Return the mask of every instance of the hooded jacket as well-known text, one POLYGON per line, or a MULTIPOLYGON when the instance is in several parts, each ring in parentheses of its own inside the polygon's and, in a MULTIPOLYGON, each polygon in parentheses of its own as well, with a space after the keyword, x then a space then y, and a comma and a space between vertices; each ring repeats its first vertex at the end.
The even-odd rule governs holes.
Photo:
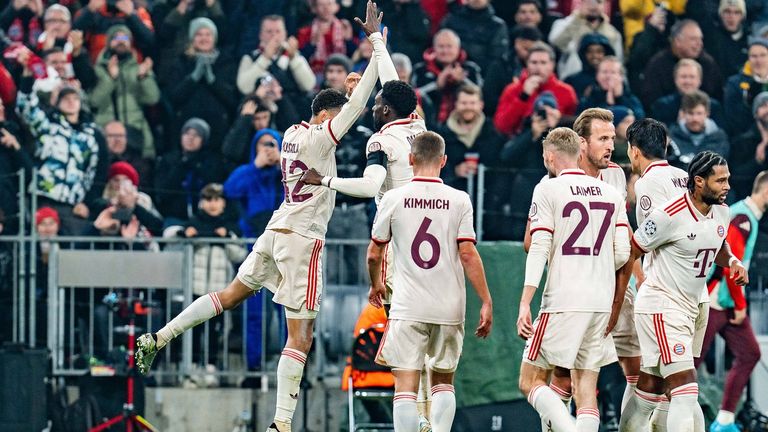
POLYGON ((584 96, 584 91, 591 85, 596 84, 596 69, 587 61, 586 56, 587 49, 592 45, 599 45, 603 46, 606 56, 614 56, 615 52, 608 39, 600 33, 589 33, 582 38, 579 46, 578 55, 581 61, 582 67, 580 71, 565 78, 564 82, 572 86, 578 97, 584 96))
POLYGON ((245 237, 255 237, 261 234, 272 212, 279 207, 283 200, 281 180, 282 173, 278 165, 261 168, 255 167, 256 151, 256 144, 265 135, 271 135, 278 143, 280 147, 282 143, 282 138, 276 130, 267 128, 261 130, 255 134, 251 142, 250 163, 239 166, 227 179, 224 184, 224 191, 226 198, 240 202, 243 209, 240 221, 240 227, 245 237), (257 221, 263 219, 264 225, 260 227, 257 221))
POLYGON ((102 188, 95 185, 106 181, 108 165, 108 155, 105 138, 98 127, 89 118, 86 112, 81 111, 78 124, 71 124, 59 110, 47 112, 41 108, 37 95, 31 91, 34 77, 23 77, 20 83, 17 104, 18 112, 28 127, 35 140, 35 164, 37 168, 37 176, 34 180, 39 194, 52 200, 74 206, 79 203, 88 203, 98 198, 102 188))
POLYGON ((754 118, 752 114, 752 106, 754 98, 760 93, 764 91, 768 91, 768 82, 758 82, 754 77, 749 62, 746 62, 739 73, 728 78, 725 85, 724 91, 723 108, 726 114, 726 130, 731 134, 738 134, 749 129, 754 122, 754 118))
POLYGON ((155 153, 153 136, 143 111, 143 107, 153 105, 160 100, 160 91, 152 71, 148 72, 143 78, 139 78, 138 73, 139 65, 135 55, 131 52, 119 59, 119 72, 117 78, 112 78, 108 71, 108 64, 113 54, 109 47, 109 43, 117 32, 132 34, 126 25, 118 25, 110 28, 107 37, 107 47, 100 54, 94 69, 98 80, 97 85, 90 91, 90 103, 95 112, 96 123, 102 126, 113 120, 119 120, 126 126, 140 131, 143 137, 143 156, 148 157, 153 157, 155 153))
POLYGON ((448 15, 442 26, 456 32, 461 40, 461 46, 467 53, 469 58, 480 66, 481 70, 486 73, 489 65, 494 59, 502 57, 508 51, 510 42, 506 23, 500 18, 495 15, 494 9, 490 4, 485 8, 477 10, 465 5, 448 15))

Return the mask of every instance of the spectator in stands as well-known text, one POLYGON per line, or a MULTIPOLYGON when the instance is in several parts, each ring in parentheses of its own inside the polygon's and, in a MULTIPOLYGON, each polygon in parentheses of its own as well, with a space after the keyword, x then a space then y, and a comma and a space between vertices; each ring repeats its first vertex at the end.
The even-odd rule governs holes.
MULTIPOLYGON (((642 76, 649 59, 659 52, 669 46, 670 29, 676 22, 676 15, 666 8, 663 3, 658 3, 654 0, 627 0, 635 4, 635 15, 641 10, 650 10, 649 15, 642 15, 643 23, 636 28, 642 29, 634 35, 631 41, 626 64, 628 69, 629 84, 632 89, 639 91, 642 87, 642 76)), ((676 3, 682 2, 682 5, 676 4, 677 8, 684 9, 686 0, 672 0, 676 3)))
POLYGON ((578 53, 581 60, 582 67, 580 71, 565 78, 564 82, 571 85, 579 98, 584 97, 586 89, 597 85, 596 76, 598 66, 606 56, 612 56, 615 54, 609 40, 604 36, 598 33, 587 33, 581 40, 578 53))
POLYGON ((539 95, 545 92, 550 92, 557 103, 557 108, 561 115, 571 116, 575 114, 578 101, 573 88, 559 80, 554 74, 555 60, 555 54, 551 47, 541 41, 530 48, 527 60, 526 69, 521 76, 520 80, 507 86, 504 90, 499 100, 498 108, 494 117, 494 124, 501 133, 508 136, 518 133, 523 128, 523 120, 531 115, 534 111, 534 103, 539 95))
POLYGON ((254 135, 264 129, 272 127, 272 115, 268 108, 256 96, 252 96, 245 99, 240 108, 240 114, 238 118, 231 127, 224 140, 222 148, 222 153, 228 161, 238 164, 247 164, 253 160, 249 157, 252 151, 249 147, 254 135))
POLYGON ((196 18, 190 24, 189 38, 191 45, 176 61, 169 76, 163 78, 169 99, 176 113, 175 118, 176 124, 182 124, 192 117, 202 118, 210 127, 210 141, 206 144, 210 150, 216 152, 220 150, 222 140, 231 123, 232 112, 236 106, 235 89, 236 72, 234 63, 225 51, 221 51, 217 48, 218 30, 214 22, 207 18, 196 18))
POLYGON ((43 31, 43 22, 41 18, 44 11, 44 5, 42 0, 12 0, 7 3, 7 6, 0 15, 0 27, 5 33, 9 40, 13 42, 24 43, 29 49, 35 49, 39 38, 43 31))
POLYGON ((760 37, 749 39, 748 61, 739 73, 728 78, 725 87, 725 93, 723 107, 726 114, 726 129, 732 134, 737 134, 749 128, 751 121, 751 113, 754 99, 759 93, 768 90, 768 39, 760 37))
POLYGON ((71 13, 66 7, 59 4, 53 4, 47 8, 43 17, 44 27, 44 31, 39 36, 35 47, 37 52, 41 52, 56 47, 62 48, 69 53, 71 50, 71 46, 67 49, 68 35, 71 29, 71 13))
POLYGON ((165 75, 175 59, 182 55, 188 45, 189 39, 188 35, 191 22, 197 18, 204 17, 213 21, 218 29, 226 29, 227 18, 224 14, 220 0, 179 0, 173 8, 173 2, 156 2, 152 9, 152 17, 157 26, 157 34, 156 34, 158 57, 157 71, 159 75, 165 75))
POLYGON ((301 52, 309 61, 313 71, 317 74, 323 71, 323 67, 330 54, 341 54, 350 57, 356 48, 356 42, 353 36, 353 29, 350 22, 336 17, 339 7, 336 0, 311 0, 312 10, 314 17, 310 25, 303 27, 298 30, 297 38, 301 52))
POLYGON ((433 46, 424 52, 423 61, 414 67, 413 84, 422 93, 427 94, 435 105, 437 110, 436 121, 441 124, 447 119, 454 106, 457 88, 469 82, 482 87, 482 79, 479 65, 467 59, 467 53, 461 47, 461 41, 454 31, 447 29, 442 29, 436 33, 433 39, 433 46))
POLYGON ((510 49, 503 55, 493 61, 488 69, 483 71, 484 76, 483 97, 485 104, 485 113, 491 117, 496 111, 499 98, 504 88, 509 84, 516 81, 520 76, 525 67, 525 60, 528 55, 528 51, 534 43, 542 40, 542 34, 536 27, 524 26, 519 26, 512 29, 510 36, 511 42, 510 49))
POLYGON ((644 118, 644 111, 640 101, 631 91, 626 82, 625 72, 624 67, 619 59, 613 56, 607 56, 599 64, 597 70, 596 79, 597 83, 588 88, 585 92, 586 94, 580 101, 578 112, 588 108, 609 108, 613 106, 624 106, 630 109, 638 119, 644 118))
POLYGON ((732 138, 731 143, 731 153, 729 159, 729 164, 732 174, 731 183, 736 196, 742 196, 750 192, 752 181, 757 174, 768 166, 766 160, 768 145, 768 91, 759 94, 754 98, 752 112, 752 121, 745 132, 732 138))
MULTIPOLYGON (((386 0, 377 2, 378 9, 384 13, 389 32, 387 41, 391 48, 390 51, 403 53, 411 59, 418 59, 428 46, 430 39, 430 21, 422 5, 420 0, 386 0)), ((437 21, 436 25, 441 24, 437 21)))
MULTIPOLYGON (((418 89, 414 89, 417 97, 417 106, 416 111, 425 121, 428 127, 431 127, 435 121, 435 107, 429 96, 423 93, 418 89)), ((411 60, 404 53, 393 53, 391 57, 400 81, 411 83, 412 79, 413 68, 411 60)))
POLYGON ((139 188, 145 190, 148 188, 152 188, 154 184, 154 161, 141 156, 141 151, 143 146, 140 132, 134 132, 130 135, 122 122, 113 119, 103 126, 109 156, 110 166, 116 162, 127 162, 135 169, 141 182, 139 188))
MULTIPOLYGON (((702 67, 696 60, 690 59, 682 59, 675 65, 674 72, 674 82, 676 90, 674 93, 666 95, 656 100, 651 106, 651 117, 667 125, 668 127, 677 122, 678 118, 682 95, 700 89, 702 81, 702 67)), ((710 98, 711 108, 711 117, 721 128, 726 126, 722 105, 716 99, 710 98)))
MULTIPOLYGON (((62 87, 66 86, 82 90, 83 87, 81 83, 73 74, 73 68, 66 53, 61 48, 55 47, 46 51, 41 54, 45 67, 45 76, 36 77, 32 90, 37 93, 43 99, 46 106, 52 105, 55 102, 50 100, 51 96, 55 96, 55 92, 62 87)), ((90 70, 90 75, 94 76, 88 59, 81 55, 79 60, 84 63, 84 67, 90 70)), ((84 100, 84 106, 88 105, 87 100, 84 100)), ((84 96, 81 91, 81 99, 85 99, 84 96)))
POLYGON ((516 3, 516 9, 514 15, 514 26, 528 26, 538 28, 543 35, 549 35, 554 21, 556 21, 548 15, 539 0, 521 0, 516 3))
MULTIPOLYGON (((663 2, 659 2, 655 0, 621 0, 619 4, 624 30, 624 38, 626 50, 630 50, 634 45, 635 37, 650 27, 646 25, 647 21, 653 28, 666 27, 666 25, 671 25, 675 15, 683 15, 685 8, 686 0, 674 0, 663 2)), ((664 29, 660 29, 661 33, 664 33, 664 29)))
POLYGON ((5 109, 12 109, 15 103, 17 92, 16 84, 11 74, 2 62, 0 62, 0 99, 5 109))
POLYGON ((264 128, 256 133, 250 143, 250 162, 240 166, 229 176, 224 184, 224 192, 227 198, 239 202, 242 208, 241 217, 239 222, 241 231, 245 237, 257 237, 262 234, 273 212, 283 202, 283 187, 281 182, 280 153, 282 138, 275 129, 264 128))
POLYGON ((670 47, 656 54, 648 60, 643 72, 641 89, 639 93, 644 103, 648 106, 661 96, 675 92, 674 79, 674 67, 680 59, 686 58, 695 59, 702 65, 704 77, 701 90, 711 97, 718 98, 722 93, 722 76, 718 67, 713 58, 703 50, 703 34, 698 24, 691 20, 683 20, 676 23, 670 30, 670 37, 671 43, 670 47))
POLYGON ((17 104, 20 115, 29 128, 35 143, 35 162, 38 169, 35 181, 40 204, 52 207, 58 211, 62 222, 62 232, 71 235, 79 235, 86 226, 86 220, 90 215, 88 204, 97 198, 106 179, 108 157, 104 137, 98 128, 81 108, 79 92, 72 88, 66 87, 58 91, 54 110, 47 112, 41 108, 36 94, 31 91, 33 79, 28 60, 29 51, 19 53, 19 61, 24 67, 20 82, 17 104))
POLYGON ((152 158, 156 154, 152 132, 144 113, 144 109, 158 102, 160 98, 160 92, 154 76, 152 59, 146 56, 140 64, 132 51, 132 34, 125 25, 117 25, 110 28, 107 34, 107 46, 99 56, 95 68, 98 81, 90 93, 90 100, 97 124, 103 125, 112 120, 121 120, 127 129, 140 131, 143 143, 142 156, 152 158))
POLYGON ((479 163, 494 168, 498 163, 498 157, 502 144, 502 138, 495 129, 492 122, 483 112, 482 90, 473 84, 468 84, 461 87, 457 93, 456 106, 443 126, 438 127, 437 132, 445 139, 447 162, 441 174, 446 183, 455 188, 469 192, 476 196, 477 191, 468 191, 467 177, 476 176, 479 163))
POLYGON ((208 183, 220 183, 226 178, 227 170, 219 154, 208 147, 211 131, 208 124, 200 118, 193 118, 186 121, 181 130, 180 148, 158 158, 155 176, 156 201, 160 212, 166 219, 166 226, 173 225, 183 225, 195 214, 200 190, 208 183))
POLYGON ((128 163, 120 161, 112 164, 108 172, 108 180, 100 199, 95 201, 92 210, 96 213, 100 213, 110 206, 116 207, 119 211, 112 214, 113 217, 119 219, 123 222, 129 222, 129 216, 136 216, 141 226, 145 227, 151 234, 158 236, 162 234, 163 224, 163 219, 156 209, 149 195, 139 190, 140 179, 138 173, 134 167, 128 163))
POLYGON ((615 128, 616 136, 614 143, 614 148, 618 150, 613 152, 612 157, 612 161, 618 164, 625 164, 630 162, 626 152, 619 150, 627 148, 628 141, 627 138, 627 129, 637 119, 633 111, 626 106, 618 105, 614 105, 607 108, 613 113, 613 123, 615 128))
POLYGON ((258 80, 270 74, 278 81, 282 88, 284 96, 295 101, 300 107, 309 104, 301 101, 307 99, 306 94, 315 88, 316 81, 315 76, 307 61, 298 50, 298 40, 292 36, 288 38, 284 20, 282 16, 270 15, 261 20, 260 43, 259 48, 241 58, 237 76, 237 86, 242 94, 247 95, 254 91, 258 80))
POLYGON ((599 33, 607 38, 616 56, 621 59, 623 52, 622 34, 614 27, 610 23, 609 17, 604 14, 604 0, 582 0, 579 6, 568 16, 554 22, 548 38, 552 46, 560 50, 561 54, 557 69, 559 76, 566 77, 583 69, 579 53, 581 39, 588 33, 599 33))
POLYGON ((153 24, 149 12, 143 7, 135 5, 134 0, 118 0, 112 3, 105 0, 89 0, 88 5, 80 10, 73 23, 73 28, 83 31, 88 42, 88 51, 91 56, 92 61, 96 61, 98 56, 106 45, 108 29, 117 24, 124 24, 131 32, 134 38, 134 47, 146 56, 154 50, 155 37, 153 24))
POLYGON ((704 49, 711 54, 720 69, 722 76, 729 77, 739 71, 747 58, 748 44, 747 46, 748 30, 746 26, 746 6, 744 0, 720 0, 718 11, 718 21, 701 25, 704 32, 704 49))
POLYGON ((64 48, 65 53, 70 49, 72 50, 68 52, 75 79, 80 82, 80 86, 84 91, 88 91, 96 85, 97 79, 90 57, 87 51, 84 47, 84 35, 82 31, 78 30, 73 30, 68 33, 67 39, 67 43, 64 48))
POLYGON ((710 119, 710 101, 708 96, 703 92, 696 90, 682 96, 679 121, 670 128, 670 137, 674 144, 670 144, 674 151, 677 166, 686 167, 696 154, 706 150, 715 152, 727 158, 730 150, 727 134, 710 119))
POLYGON ((505 22, 495 15, 494 9, 490 4, 490 0, 467 0, 465 4, 447 16, 442 26, 453 30, 461 41, 463 48, 467 53, 469 59, 477 63, 483 73, 487 73, 488 68, 493 61, 507 53, 509 46, 509 39, 508 30, 505 22))
POLYGON ((347 56, 340 54, 334 54, 329 56, 323 68, 322 80, 320 87, 321 89, 332 88, 346 93, 345 82, 347 76, 352 70, 352 65, 351 61, 347 56))
POLYGON ((23 169, 26 180, 24 185, 29 184, 29 180, 32 173, 33 162, 31 156, 21 145, 21 129, 15 121, 7 118, 4 105, 0 102, 0 211, 5 215, 4 232, 12 234, 16 233, 19 225, 18 214, 18 205, 19 179, 16 172, 23 169))

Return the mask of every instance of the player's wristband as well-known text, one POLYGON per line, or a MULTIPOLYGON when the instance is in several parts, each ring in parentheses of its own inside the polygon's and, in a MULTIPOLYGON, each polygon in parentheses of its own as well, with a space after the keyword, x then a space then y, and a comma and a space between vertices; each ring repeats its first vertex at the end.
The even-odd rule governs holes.
POLYGON ((333 177, 327 176, 326 176, 321 180, 321 184, 326 187, 330 187, 330 183, 333 177))
POLYGON ((734 263, 735 262, 739 262, 737 263, 741 264, 741 262, 737 257, 733 256, 731 256, 729 260, 729 267, 733 265, 734 263))

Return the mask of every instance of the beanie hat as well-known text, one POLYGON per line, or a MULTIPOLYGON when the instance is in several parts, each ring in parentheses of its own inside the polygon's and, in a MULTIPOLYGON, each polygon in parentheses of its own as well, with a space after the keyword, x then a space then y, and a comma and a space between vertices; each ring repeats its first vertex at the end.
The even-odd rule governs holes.
POLYGON ((767 103, 768 103, 768 91, 763 91, 756 96, 753 101, 752 110, 753 117, 755 117, 757 114, 758 109, 767 103))
POLYGON ((614 118, 613 123, 615 127, 622 122, 626 117, 631 115, 634 116, 634 112, 629 108, 623 105, 613 105, 608 108, 613 114, 614 118))
POLYGON ((75 94, 80 95, 79 91, 73 87, 67 86, 65 86, 59 90, 59 92, 57 96, 55 104, 57 108, 59 104, 64 97, 71 94, 75 94))
POLYGON ((202 139, 204 145, 208 141, 210 134, 210 127, 206 121, 197 117, 193 117, 186 121, 183 126, 181 132, 182 134, 190 128, 195 130, 202 139))
POLYGON ((543 106, 548 106, 555 109, 558 109, 558 104, 556 99, 554 95, 551 91, 543 91, 535 100, 534 105, 535 109, 539 109, 543 106))
POLYGON ((126 34, 133 39, 132 31, 126 25, 122 24, 111 25, 107 31, 106 35, 107 41, 107 45, 117 33, 122 33, 126 34))
POLYGON ((218 30, 216 25, 211 19, 204 17, 199 17, 192 20, 189 25, 189 32, 188 36, 190 41, 192 40, 199 29, 205 27, 210 29, 213 34, 214 42, 218 40, 218 30))
POLYGON ((58 212, 54 209, 50 207, 40 207, 35 214, 35 221, 36 225, 41 224, 44 219, 49 218, 55 219, 56 223, 60 225, 60 220, 58 212))
POLYGON ((748 47, 752 47, 754 45, 760 45, 764 47, 768 48, 768 38, 762 37, 749 37, 748 40, 748 47))
POLYGON ((128 163, 123 161, 119 161, 112 164, 109 169, 108 174, 108 179, 111 180, 114 176, 119 175, 123 175, 129 178, 134 185, 138 187, 139 183, 139 174, 133 166, 128 163))
POLYGON ((343 54, 336 53, 332 54, 328 57, 324 66, 324 72, 326 72, 330 66, 342 66, 348 74, 352 70, 353 66, 350 58, 343 54))
POLYGON ((728 7, 735 7, 741 10, 742 15, 746 16, 747 12, 745 2, 744 0, 721 0, 719 4, 718 10, 718 14, 722 14, 723 10, 728 7))

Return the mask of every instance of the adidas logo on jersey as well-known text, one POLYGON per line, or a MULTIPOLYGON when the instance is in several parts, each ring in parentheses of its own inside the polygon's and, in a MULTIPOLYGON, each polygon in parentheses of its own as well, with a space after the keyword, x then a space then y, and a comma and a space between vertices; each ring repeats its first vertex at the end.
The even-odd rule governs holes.
POLYGON ((692 233, 690 233, 687 237, 688 239, 693 241, 694 239, 695 241, 696 235, 697 234, 692 233))

